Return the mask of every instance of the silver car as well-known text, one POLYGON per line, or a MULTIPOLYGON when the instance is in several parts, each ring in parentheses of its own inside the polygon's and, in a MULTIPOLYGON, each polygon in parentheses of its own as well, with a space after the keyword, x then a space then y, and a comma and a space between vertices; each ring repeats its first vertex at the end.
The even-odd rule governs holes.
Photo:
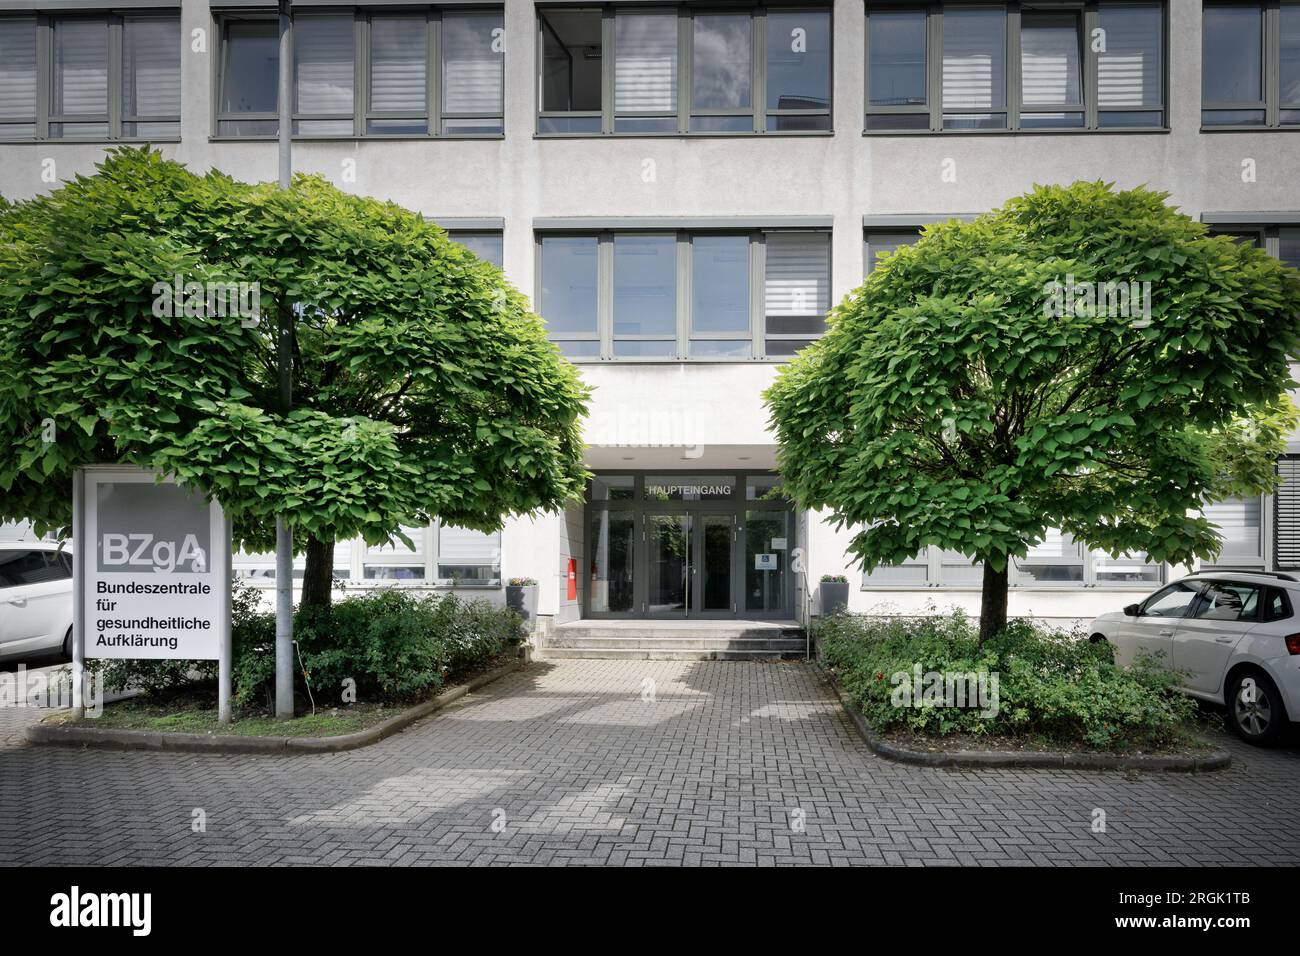
POLYGON ((0 542, 0 665, 11 665, 55 658, 70 659, 73 609, 73 568, 69 549, 47 541, 33 542, 0 542))
POLYGON ((1183 689, 1194 698, 1226 706, 1228 724, 1244 741, 1259 745, 1275 743, 1293 721, 1300 721, 1300 580, 1288 574, 1219 570, 1194 574, 1165 586, 1140 603, 1097 617, 1091 628, 1092 640, 1106 640, 1114 647, 1116 663, 1127 666, 1143 653, 1162 656, 1163 662, 1183 675, 1183 689))

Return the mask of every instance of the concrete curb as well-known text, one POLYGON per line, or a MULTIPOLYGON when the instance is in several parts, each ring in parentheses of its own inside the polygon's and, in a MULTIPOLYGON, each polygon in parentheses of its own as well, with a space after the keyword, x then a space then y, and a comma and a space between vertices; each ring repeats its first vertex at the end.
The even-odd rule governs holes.
POLYGON ((817 665, 823 676, 839 699, 846 713, 870 749, 879 756, 902 763, 939 768, 1042 768, 1088 770, 1136 770, 1182 772, 1205 772, 1225 769, 1231 764, 1231 755, 1223 750, 1212 751, 1203 756, 1155 755, 1120 755, 1097 753, 990 751, 960 751, 938 752, 919 751, 883 740, 867 724, 863 716, 825 667, 817 665))
POLYGON ((32 744, 82 747, 98 749, 237 754, 334 753, 355 749, 376 743, 403 730, 413 723, 436 712, 476 690, 526 666, 528 660, 518 659, 476 677, 465 684, 449 689, 433 699, 411 707, 369 728, 351 733, 327 737, 261 737, 215 734, 177 733, 38 724, 27 727, 27 740, 32 744))

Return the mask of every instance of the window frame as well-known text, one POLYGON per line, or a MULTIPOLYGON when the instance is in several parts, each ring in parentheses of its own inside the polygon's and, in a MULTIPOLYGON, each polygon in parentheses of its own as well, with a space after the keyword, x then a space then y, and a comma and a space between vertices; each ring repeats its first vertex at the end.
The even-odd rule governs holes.
POLYGON ((834 51, 835 23, 833 3, 728 4, 723 0, 698 5, 667 0, 662 4, 579 2, 544 2, 535 4, 534 136, 538 138, 641 137, 834 136, 834 51), (619 12, 634 15, 675 13, 677 21, 677 54, 676 103, 673 111, 615 113, 615 70, 616 20, 619 12), (801 11, 825 14, 828 26, 827 79, 828 102, 825 109, 767 109, 767 15, 801 11), (561 10, 600 10, 602 23, 601 110, 544 110, 542 82, 545 42, 544 13, 561 10), (695 17, 722 14, 748 14, 750 22, 751 109, 697 108, 693 102, 693 65, 695 17), (691 130, 693 117, 753 117, 750 130, 691 130), (769 117, 800 117, 826 117, 826 129, 767 130, 769 117), (617 119, 658 118, 675 120, 674 130, 617 130, 617 119), (599 117, 599 130, 543 131, 543 120, 594 118, 599 117))
POLYGON ((147 117, 125 113, 123 82, 125 24, 129 21, 173 21, 177 24, 178 42, 183 42, 181 31, 181 10, 179 4, 173 8, 119 8, 108 4, 102 9, 40 11, 10 10, 0 11, 0 20, 35 21, 36 100, 34 117, 0 114, 0 124, 24 124, 32 120, 33 136, 0 136, 0 142, 7 145, 38 142, 78 144, 123 143, 176 143, 180 141, 181 113, 147 117), (106 112, 102 114, 55 114, 52 107, 55 82, 54 44, 56 23, 66 21, 104 22, 107 30, 106 112), (106 136, 51 136, 49 132, 52 124, 103 123, 107 130, 106 136), (177 123, 177 133, 167 136, 127 136, 122 133, 125 123, 177 123))
MULTIPOLYGON (((295 108, 291 116, 295 128, 301 121, 352 120, 353 128, 351 134, 292 133, 294 141, 408 140, 479 140, 504 139, 505 127, 506 50, 502 52, 501 110, 499 114, 448 112, 444 110, 442 30, 445 16, 500 16, 503 31, 506 27, 504 6, 420 5, 406 7, 315 7, 293 13, 290 19, 290 48, 294 48, 294 22, 296 18, 353 17, 353 110, 351 115, 302 113, 296 108, 297 88, 295 79, 295 108), (425 18, 426 107, 423 112, 371 110, 371 30, 375 17, 425 18), (369 121, 389 119, 423 121, 428 129, 424 133, 368 132, 369 121), (500 120, 500 130, 480 133, 442 131, 446 120, 489 119, 500 120)), ((214 30, 218 48, 212 59, 212 92, 210 141, 275 141, 277 133, 249 135, 221 132, 219 124, 236 120, 278 122, 278 113, 223 113, 220 108, 228 51, 227 25, 234 22, 267 21, 276 22, 276 14, 251 9, 213 12, 214 30)))
MULTIPOLYGON (((543 240, 554 237, 597 239, 596 295, 596 332, 547 334, 551 342, 597 341, 598 355, 565 357, 576 364, 625 363, 657 364, 702 363, 788 362, 793 355, 766 355, 766 340, 781 341, 783 336, 766 334, 765 272, 767 236, 776 233, 816 233, 832 236, 830 227, 774 226, 770 227, 710 226, 674 228, 662 226, 631 226, 620 228, 594 225, 590 228, 534 228, 535 305, 541 314, 543 281, 543 240), (668 356, 619 356, 614 352, 613 303, 613 251, 615 235, 662 235, 675 234, 677 248, 675 354, 668 356), (693 330, 693 242, 696 237, 720 236, 747 236, 749 256, 749 323, 746 336, 731 332, 693 330), (744 355, 690 355, 691 341, 749 341, 749 350, 744 355)), ((830 289, 834 274, 833 238, 828 238, 827 282, 830 289)), ((620 341, 644 340, 667 341, 666 335, 617 335, 620 341)), ((821 336, 793 335, 783 337, 813 340, 821 336)))
MULTIPOLYGON (((1201 0, 1202 23, 1206 9, 1212 7, 1241 7, 1258 8, 1261 12, 1261 101, 1244 101, 1240 102, 1205 100, 1203 86, 1200 110, 1200 132, 1281 131, 1300 131, 1300 119, 1286 124, 1281 121, 1282 113, 1290 111, 1300 112, 1300 102, 1283 102, 1281 98, 1281 7, 1286 6, 1300 7, 1294 0, 1255 0, 1248 2, 1225 0, 1201 0), (1231 123, 1207 124, 1205 120, 1208 112, 1245 109, 1264 113, 1264 122, 1256 124, 1231 123)), ((1205 75, 1206 46, 1202 41, 1201 76, 1205 75)))
POLYGON ((1168 0, 956 0, 918 0, 914 3, 890 3, 885 0, 865 0, 863 47, 864 136, 1001 135, 1056 135, 1065 134, 1168 133, 1170 129, 1170 17, 1168 0), (943 11, 974 8, 1004 9, 1006 23, 1005 52, 1006 58, 1005 103, 1002 107, 968 112, 1006 115, 1006 125, 1001 128, 945 128, 943 96, 943 11), (1100 10, 1103 5, 1111 7, 1157 6, 1160 12, 1160 104, 1156 107, 1146 105, 1101 107, 1098 101, 1098 56, 1088 41, 1100 24, 1100 10), (1022 44, 1022 12, 1040 13, 1073 13, 1078 16, 1082 103, 1077 107, 1023 107, 1022 44), (926 17, 926 105, 871 106, 870 82, 870 17, 873 12, 924 12, 926 17), (1024 127, 1021 116, 1036 113, 1083 114, 1083 126, 1024 127), (1100 113, 1160 113, 1159 125, 1100 125, 1100 113), (892 115, 928 116, 927 127, 872 128, 872 118, 892 115))

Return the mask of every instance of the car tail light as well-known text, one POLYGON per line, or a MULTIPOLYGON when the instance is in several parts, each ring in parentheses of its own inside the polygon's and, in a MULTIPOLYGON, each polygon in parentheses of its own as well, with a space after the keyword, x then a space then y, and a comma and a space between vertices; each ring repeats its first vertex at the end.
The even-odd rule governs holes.
POLYGON ((1285 637, 1285 644, 1290 655, 1300 655, 1300 634, 1293 634, 1285 637))

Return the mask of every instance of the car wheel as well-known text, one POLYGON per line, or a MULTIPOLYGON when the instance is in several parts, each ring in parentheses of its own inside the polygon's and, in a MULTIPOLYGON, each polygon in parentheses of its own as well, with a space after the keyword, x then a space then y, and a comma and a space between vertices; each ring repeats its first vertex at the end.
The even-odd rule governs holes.
POLYGON ((1282 733, 1289 721, 1280 694, 1272 680, 1261 671, 1249 670, 1238 674, 1231 682, 1225 700, 1227 708, 1227 722, 1234 733, 1243 740, 1253 745, 1264 746, 1274 743, 1282 733))
POLYGON ((1106 639, 1104 635, 1097 633, 1090 636, 1090 643, 1103 646, 1106 660, 1113 664, 1114 662, 1114 646, 1106 639))

